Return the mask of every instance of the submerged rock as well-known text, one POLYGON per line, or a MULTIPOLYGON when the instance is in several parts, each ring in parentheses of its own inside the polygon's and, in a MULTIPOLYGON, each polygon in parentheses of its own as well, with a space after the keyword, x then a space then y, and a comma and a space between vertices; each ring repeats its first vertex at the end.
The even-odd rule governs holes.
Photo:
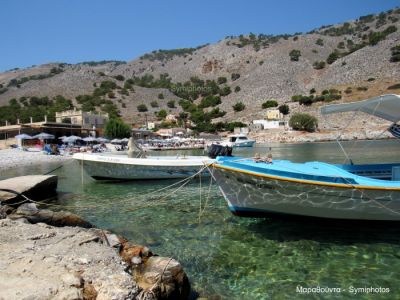
POLYGON ((148 258, 144 264, 139 267, 135 268, 134 276, 138 284, 143 290, 143 295, 151 295, 155 296, 155 299, 187 299, 190 292, 190 284, 188 278, 179 262, 171 258, 153 256, 148 258))
POLYGON ((93 226, 91 224, 80 217, 72 213, 63 211, 55 212, 45 209, 42 210, 37 208, 37 206, 33 203, 26 203, 19 206, 17 210, 8 216, 11 219, 15 220, 20 218, 24 218, 28 220, 31 224, 40 223, 45 223, 49 225, 60 227, 65 226, 76 226, 86 228, 90 228, 93 226))

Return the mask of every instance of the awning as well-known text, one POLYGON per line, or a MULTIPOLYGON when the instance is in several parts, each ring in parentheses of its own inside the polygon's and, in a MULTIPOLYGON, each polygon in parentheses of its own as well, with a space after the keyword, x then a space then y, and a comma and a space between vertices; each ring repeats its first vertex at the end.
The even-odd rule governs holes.
POLYGON ((325 106, 321 108, 321 114, 327 114, 343 112, 356 111, 361 111, 368 114, 390 121, 394 123, 400 121, 400 96, 395 94, 388 94, 361 101, 342 104, 338 104, 325 106))

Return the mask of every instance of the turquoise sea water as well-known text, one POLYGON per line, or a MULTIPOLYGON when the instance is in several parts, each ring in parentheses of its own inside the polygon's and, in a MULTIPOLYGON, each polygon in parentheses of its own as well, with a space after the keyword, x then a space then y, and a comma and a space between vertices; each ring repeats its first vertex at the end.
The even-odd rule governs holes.
MULTIPOLYGON (((190 279, 193 290, 192 298, 205 297, 215 299, 400 299, 400 224, 359 224, 338 222, 290 221, 267 219, 244 219, 231 215, 217 187, 207 179, 196 180, 178 190, 178 185, 148 197, 140 197, 145 194, 168 186, 177 181, 97 182, 88 177, 75 161, 69 161, 54 173, 59 175, 59 198, 57 203, 63 208, 78 214, 99 227, 106 228, 123 235, 136 243, 147 245, 156 253, 175 258, 181 262, 190 279), (340 293, 300 294, 295 291, 299 287, 325 287, 346 289, 340 293), (351 286, 358 288, 364 287, 389 288, 391 292, 378 294, 364 293, 353 294, 351 286)), ((344 163, 344 156, 337 143, 293 144, 273 145, 271 150, 267 147, 235 150, 236 155, 253 156, 255 152, 262 154, 272 152, 274 158, 302 161, 315 160, 344 163)), ((379 161, 383 162, 400 161, 400 144, 397 140, 374 142, 350 142, 343 144, 355 163, 379 161)), ((2 177, 33 173, 42 174, 59 165, 53 164, 3 172, 2 177)), ((162 152, 157 154, 167 155, 172 153, 162 152)), ((190 154, 201 154, 201 150, 190 154)))

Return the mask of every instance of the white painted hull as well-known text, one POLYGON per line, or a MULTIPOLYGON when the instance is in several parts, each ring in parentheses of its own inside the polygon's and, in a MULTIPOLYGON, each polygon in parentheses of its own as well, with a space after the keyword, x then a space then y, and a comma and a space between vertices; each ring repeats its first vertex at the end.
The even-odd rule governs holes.
POLYGON ((285 215, 336 219, 400 221, 400 191, 368 190, 362 190, 355 188, 345 188, 330 186, 322 186, 292 182, 256 176, 215 167, 212 169, 213 175, 232 213, 239 216, 254 216, 258 217, 276 215, 285 215))
MULTIPOLYGON (((168 179, 185 178, 194 175, 207 165, 211 164, 214 160, 207 157, 194 156, 186 157, 170 157, 165 156, 142 158, 131 158, 121 155, 109 155, 89 154, 80 153, 74 154, 73 158, 79 160, 83 165, 83 167, 90 176, 96 179, 138 180, 168 179)), ((205 169, 201 174, 203 176, 208 174, 205 169)))

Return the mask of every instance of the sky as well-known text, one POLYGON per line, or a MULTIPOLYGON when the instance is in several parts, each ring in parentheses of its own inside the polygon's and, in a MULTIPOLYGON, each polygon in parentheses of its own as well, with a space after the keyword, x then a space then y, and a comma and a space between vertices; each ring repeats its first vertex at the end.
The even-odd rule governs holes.
POLYGON ((154 50, 193 47, 204 44, 217 42, 226 36, 253 33, 277 34, 301 32, 306 32, 324 25, 339 23, 372 13, 376 13, 400 6, 400 0, 281 0, 277 1, 233 0, 204 0, 198 1, 182 0, 41 0, 2 0, 0 14, 0 71, 52 62, 76 63, 86 61, 113 60, 122 60, 129 61, 154 50))

